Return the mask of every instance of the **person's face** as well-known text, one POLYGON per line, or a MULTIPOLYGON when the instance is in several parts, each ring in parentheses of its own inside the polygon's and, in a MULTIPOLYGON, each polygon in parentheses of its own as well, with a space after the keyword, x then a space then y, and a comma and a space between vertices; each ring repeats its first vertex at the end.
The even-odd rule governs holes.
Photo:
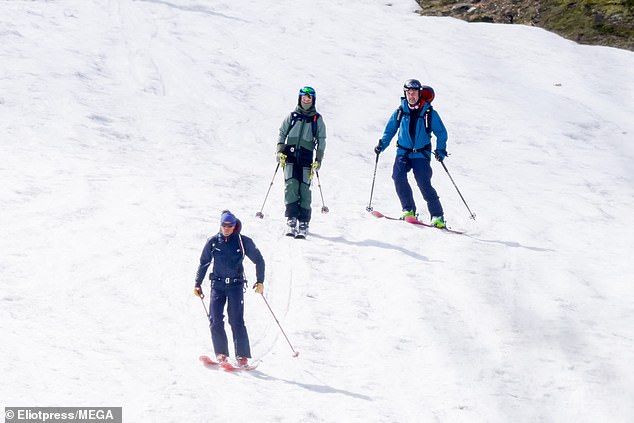
POLYGON ((221 229, 223 236, 227 237, 231 235, 234 232, 235 228, 235 224, 234 224, 226 222, 221 225, 221 229))
POLYGON ((411 105, 415 105, 419 100, 419 90, 417 89, 408 89, 405 91, 407 102, 411 105))
POLYGON ((302 104, 307 106, 312 104, 313 102, 313 100, 312 96, 306 94, 301 96, 301 102, 302 104))

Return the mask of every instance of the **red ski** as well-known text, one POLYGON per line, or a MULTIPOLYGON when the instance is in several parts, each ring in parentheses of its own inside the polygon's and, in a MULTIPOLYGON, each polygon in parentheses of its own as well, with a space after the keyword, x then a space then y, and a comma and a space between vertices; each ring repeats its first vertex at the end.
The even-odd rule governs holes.
POLYGON ((385 218, 391 220, 399 220, 404 221, 411 224, 419 225, 444 231, 457 234, 464 234, 464 232, 451 229, 446 227, 442 228, 439 228, 435 226, 421 221, 412 216, 408 216, 404 218, 398 218, 387 216, 377 211, 372 211, 371 214, 378 218, 385 218))
POLYGON ((252 365, 243 366, 235 365, 228 361, 225 361, 219 364, 226 371, 234 372, 237 371, 249 371, 253 370, 257 368, 258 364, 252 365))
POLYGON ((199 359, 205 366, 212 367, 218 366, 220 363, 213 360, 209 357, 205 355, 203 355, 199 357, 199 359))
POLYGON ((221 368, 227 371, 238 371, 247 370, 247 371, 256 369, 259 364, 244 366, 239 366, 235 365, 228 361, 223 361, 221 362, 215 361, 208 356, 203 355, 198 358, 206 367, 215 368, 221 368))

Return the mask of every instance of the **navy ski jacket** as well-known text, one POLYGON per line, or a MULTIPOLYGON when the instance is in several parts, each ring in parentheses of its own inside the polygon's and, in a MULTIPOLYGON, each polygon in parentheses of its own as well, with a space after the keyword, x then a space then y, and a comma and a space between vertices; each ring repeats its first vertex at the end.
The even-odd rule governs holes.
POLYGON ((240 234, 241 228, 241 221, 237 220, 234 232, 228 237, 224 237, 221 231, 208 239, 203 249, 200 259, 200 264, 197 271, 196 278, 196 286, 200 286, 210 265, 213 262, 212 274, 210 276, 213 288, 227 287, 229 285, 240 285, 245 282, 243 262, 245 255, 256 265, 256 276, 257 282, 264 282, 265 272, 265 263, 262 255, 251 238, 240 234))

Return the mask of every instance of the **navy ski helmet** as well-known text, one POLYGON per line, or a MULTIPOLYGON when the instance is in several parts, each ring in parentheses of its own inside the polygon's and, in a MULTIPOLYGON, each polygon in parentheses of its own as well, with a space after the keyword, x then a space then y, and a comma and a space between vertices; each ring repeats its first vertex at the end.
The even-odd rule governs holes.
POLYGON ((409 89, 415 89, 421 91, 422 89, 422 85, 419 80, 413 79, 409 79, 404 83, 403 88, 404 92, 405 91, 409 89))
POLYGON ((309 95, 313 100, 313 105, 315 105, 316 101, 316 93, 315 89, 309 86, 304 86, 299 90, 298 99, 298 105, 302 104, 301 103, 301 97, 305 95, 309 95))

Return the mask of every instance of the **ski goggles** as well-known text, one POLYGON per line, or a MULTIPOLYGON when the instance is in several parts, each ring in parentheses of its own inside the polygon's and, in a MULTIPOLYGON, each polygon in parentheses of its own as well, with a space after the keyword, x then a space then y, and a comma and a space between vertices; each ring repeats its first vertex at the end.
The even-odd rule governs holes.
POLYGON ((302 88, 299 90, 299 95, 308 95, 312 97, 315 97, 316 94, 315 90, 311 87, 307 86, 302 88))
POLYGON ((235 223, 228 222, 224 222, 220 225, 225 228, 230 228, 235 227, 235 223))

